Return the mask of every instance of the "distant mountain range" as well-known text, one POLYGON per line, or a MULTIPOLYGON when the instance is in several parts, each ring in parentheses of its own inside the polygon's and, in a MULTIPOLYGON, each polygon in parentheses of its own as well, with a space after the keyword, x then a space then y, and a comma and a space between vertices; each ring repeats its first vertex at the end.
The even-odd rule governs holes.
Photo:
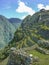
POLYGON ((17 18, 14 18, 8 19, 5 17, 1 15, 0 16, 0 48, 1 48, 8 44, 12 39, 14 35, 14 33, 19 26, 20 26, 21 22, 21 20, 17 18))
POLYGON ((22 21, 20 19, 16 18, 11 18, 7 20, 11 21, 9 22, 13 24, 11 25, 14 25, 15 29, 16 28, 20 25, 22 21))

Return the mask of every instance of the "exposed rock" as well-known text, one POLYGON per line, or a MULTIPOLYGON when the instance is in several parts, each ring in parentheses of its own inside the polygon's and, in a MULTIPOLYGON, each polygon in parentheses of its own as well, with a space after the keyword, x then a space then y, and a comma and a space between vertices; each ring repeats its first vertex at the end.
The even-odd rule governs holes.
POLYGON ((39 40, 38 43, 39 46, 42 47, 49 49, 49 41, 47 40, 39 40))
POLYGON ((35 49, 41 53, 48 55, 49 55, 49 50, 39 47, 35 49))
POLYGON ((33 61, 33 58, 31 54, 30 55, 23 50, 21 49, 17 50, 13 50, 16 48, 13 49, 13 47, 10 53, 9 60, 7 65, 32 65, 33 61))

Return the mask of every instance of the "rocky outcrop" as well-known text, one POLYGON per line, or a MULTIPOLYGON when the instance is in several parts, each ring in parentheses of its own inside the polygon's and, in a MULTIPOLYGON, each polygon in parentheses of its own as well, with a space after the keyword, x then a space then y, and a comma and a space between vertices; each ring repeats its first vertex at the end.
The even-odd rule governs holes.
POLYGON ((9 65, 32 65, 33 61, 33 58, 31 54, 30 55, 23 50, 21 49, 16 50, 15 48, 11 48, 11 50, 8 63, 6 64, 9 65))
POLYGON ((41 53, 48 55, 49 55, 49 50, 39 47, 35 49, 41 53))

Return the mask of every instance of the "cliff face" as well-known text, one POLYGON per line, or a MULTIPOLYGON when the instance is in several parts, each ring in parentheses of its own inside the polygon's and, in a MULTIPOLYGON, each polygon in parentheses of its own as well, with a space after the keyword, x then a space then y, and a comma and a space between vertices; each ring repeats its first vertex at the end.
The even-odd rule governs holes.
POLYGON ((22 50, 21 49, 16 51, 15 48, 13 51, 12 49, 9 57, 9 60, 7 65, 32 65, 33 57, 32 59, 31 54, 29 57, 29 54, 28 54, 22 50))

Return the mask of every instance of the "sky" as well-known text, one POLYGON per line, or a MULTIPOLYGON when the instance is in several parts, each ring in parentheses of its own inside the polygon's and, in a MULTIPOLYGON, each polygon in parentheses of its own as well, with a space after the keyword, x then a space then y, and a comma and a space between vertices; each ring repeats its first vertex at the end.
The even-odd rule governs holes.
POLYGON ((49 10, 49 0, 0 0, 0 15, 2 15, 8 18, 17 18, 24 19, 27 15, 31 15, 32 17, 33 14, 41 9, 49 10))

